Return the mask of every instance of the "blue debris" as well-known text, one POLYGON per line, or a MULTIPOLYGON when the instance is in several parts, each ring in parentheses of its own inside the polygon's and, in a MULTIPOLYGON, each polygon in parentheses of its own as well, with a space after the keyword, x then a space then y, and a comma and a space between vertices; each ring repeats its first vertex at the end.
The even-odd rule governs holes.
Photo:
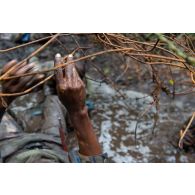
POLYGON ((19 33, 19 34, 16 38, 15 42, 17 43, 21 43, 20 44, 29 42, 31 37, 31 33, 19 33))
POLYGON ((94 103, 90 100, 86 100, 85 104, 88 108, 88 111, 91 111, 95 109, 94 103))
POLYGON ((30 41, 30 33, 23 33, 21 38, 21 42, 25 43, 30 41))

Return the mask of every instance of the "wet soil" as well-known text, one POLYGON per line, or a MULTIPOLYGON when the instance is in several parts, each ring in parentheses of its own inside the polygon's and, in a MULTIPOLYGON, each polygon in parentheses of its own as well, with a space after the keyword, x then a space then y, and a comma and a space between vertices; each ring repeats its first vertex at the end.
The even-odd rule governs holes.
POLYGON ((190 116, 193 111, 194 106, 194 101, 188 101, 193 97, 184 97, 173 100, 166 98, 160 102, 160 107, 159 118, 154 131, 153 129, 155 108, 151 109, 140 121, 137 130, 137 139, 135 143, 135 130, 138 119, 138 114, 143 111, 143 108, 148 106, 152 98, 146 101, 139 102, 136 98, 144 97, 148 94, 132 91, 125 90, 125 93, 129 92, 127 99, 116 98, 117 94, 115 92, 113 95, 107 94, 108 90, 107 88, 103 93, 98 93, 94 94, 93 99, 96 104, 96 110, 92 117, 96 129, 100 129, 99 139, 103 146, 104 151, 107 152, 112 162, 194 162, 195 153, 187 153, 177 148, 177 145, 179 136, 179 132, 185 120, 190 116), (125 102, 128 102, 129 108, 127 109, 125 102))

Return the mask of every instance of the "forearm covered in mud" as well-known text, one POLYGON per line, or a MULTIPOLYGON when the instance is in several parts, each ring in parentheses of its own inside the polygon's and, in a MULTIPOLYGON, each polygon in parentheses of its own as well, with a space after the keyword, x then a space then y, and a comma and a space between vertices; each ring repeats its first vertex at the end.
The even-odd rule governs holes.
POLYGON ((89 117, 88 114, 87 109, 85 106, 83 109, 77 112, 71 113, 70 114, 70 118, 73 125, 75 129, 77 138, 78 139, 79 149, 79 153, 83 155, 90 156, 100 155, 102 153, 101 148, 94 131, 89 117))

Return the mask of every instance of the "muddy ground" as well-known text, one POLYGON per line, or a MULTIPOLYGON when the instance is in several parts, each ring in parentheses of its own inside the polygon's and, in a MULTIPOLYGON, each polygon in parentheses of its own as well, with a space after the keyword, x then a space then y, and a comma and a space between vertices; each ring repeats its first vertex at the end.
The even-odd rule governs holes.
MULTIPOLYGON (((153 100, 151 93, 153 86, 150 76, 145 65, 141 65, 141 69, 137 69, 138 65, 135 61, 121 55, 114 53, 96 57, 84 62, 86 64, 88 89, 88 99, 92 104, 94 108, 91 112, 91 117, 104 152, 107 152, 110 162, 195 162, 195 153, 191 152, 186 152, 178 149, 177 144, 179 131, 186 119, 190 117, 195 107, 194 94, 179 96, 172 98, 163 93, 161 95, 159 117, 155 128, 153 131, 154 121, 156 110, 153 106, 146 115, 141 118, 137 130, 137 139, 135 142, 135 129, 140 113, 144 111, 150 105, 153 100), (103 74, 110 78, 114 82, 117 89, 120 90, 120 95, 111 85, 94 67, 94 65, 100 68, 103 74), (127 62, 130 68, 123 74, 124 69, 127 62), (103 82, 98 82, 103 80, 103 82)), ((93 35, 74 35, 73 37, 69 36, 65 36, 58 38, 62 42, 62 46, 57 42, 53 43, 47 47, 44 51, 37 55, 40 67, 44 65, 52 66, 52 61, 55 54, 58 53, 65 55, 79 46, 75 43, 75 39, 79 42, 80 46, 85 48, 83 50, 86 54, 105 49, 97 41, 93 35)), ((43 42, 22 48, 13 51, 0 54, 0 63, 1 67, 7 62, 13 58, 22 59, 44 43, 43 42)), ((12 47, 18 44, 11 40, 0 40, 0 49, 12 47)), ((82 56, 84 52, 80 51, 75 56, 82 56)), ((76 146, 73 138, 70 144, 76 146)), ((22 101, 18 107, 26 104, 22 101)))

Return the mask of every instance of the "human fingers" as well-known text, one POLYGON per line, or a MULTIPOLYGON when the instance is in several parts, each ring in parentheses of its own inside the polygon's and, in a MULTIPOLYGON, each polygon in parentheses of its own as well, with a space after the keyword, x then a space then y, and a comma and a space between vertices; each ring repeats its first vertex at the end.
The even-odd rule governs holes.
POLYGON ((28 86, 31 81, 34 77, 35 76, 27 76, 25 77, 20 79, 18 83, 14 86, 15 91, 22 91, 23 89, 24 88, 28 86))
POLYGON ((75 74, 74 68, 75 70, 75 64, 70 62, 73 61, 73 55, 71 54, 69 55, 68 55, 67 59, 67 63, 69 63, 65 66, 64 71, 65 69, 65 77, 66 79, 70 79, 73 75, 74 72, 75 74))
MULTIPOLYGON (((62 68, 57 68, 55 72, 55 75, 56 83, 59 84, 63 81, 63 73, 62 68)), ((62 64, 63 64, 63 60, 61 56, 62 55, 58 53, 58 54, 55 55, 54 64, 55 67, 57 67, 62 64)))
POLYGON ((17 91, 22 91, 27 89, 35 85, 39 82, 44 78, 44 75, 42 74, 40 75, 35 75, 37 76, 31 75, 33 76, 28 76, 21 78, 17 85, 15 85, 16 92, 17 91))
POLYGON ((34 63, 29 63, 31 64, 26 64, 21 66, 18 70, 15 71, 15 75, 17 75, 15 76, 25 74, 26 73, 31 71, 29 70, 31 70, 37 65, 34 63))
MULTIPOLYGON (((36 67, 36 64, 35 63, 31 63, 26 65, 26 63, 22 63, 24 64, 21 64, 20 68, 17 69, 19 70, 13 70, 10 74, 13 76, 18 76, 24 74, 33 70, 34 72, 34 67, 36 67)), ((26 77, 21 77, 19 78, 12 79, 8 81, 3 81, 3 88, 7 89, 11 87, 13 87, 22 80, 24 79, 24 82, 26 77)))
POLYGON ((15 76, 17 71, 21 69, 22 67, 26 66, 27 62, 26 64, 26 61, 24 62, 23 63, 19 65, 14 67, 14 69, 9 72, 8 76, 15 76))
POLYGON ((12 67, 17 64, 17 60, 15 59, 13 60, 12 60, 3 66, 2 73, 3 74, 6 72, 12 67))

